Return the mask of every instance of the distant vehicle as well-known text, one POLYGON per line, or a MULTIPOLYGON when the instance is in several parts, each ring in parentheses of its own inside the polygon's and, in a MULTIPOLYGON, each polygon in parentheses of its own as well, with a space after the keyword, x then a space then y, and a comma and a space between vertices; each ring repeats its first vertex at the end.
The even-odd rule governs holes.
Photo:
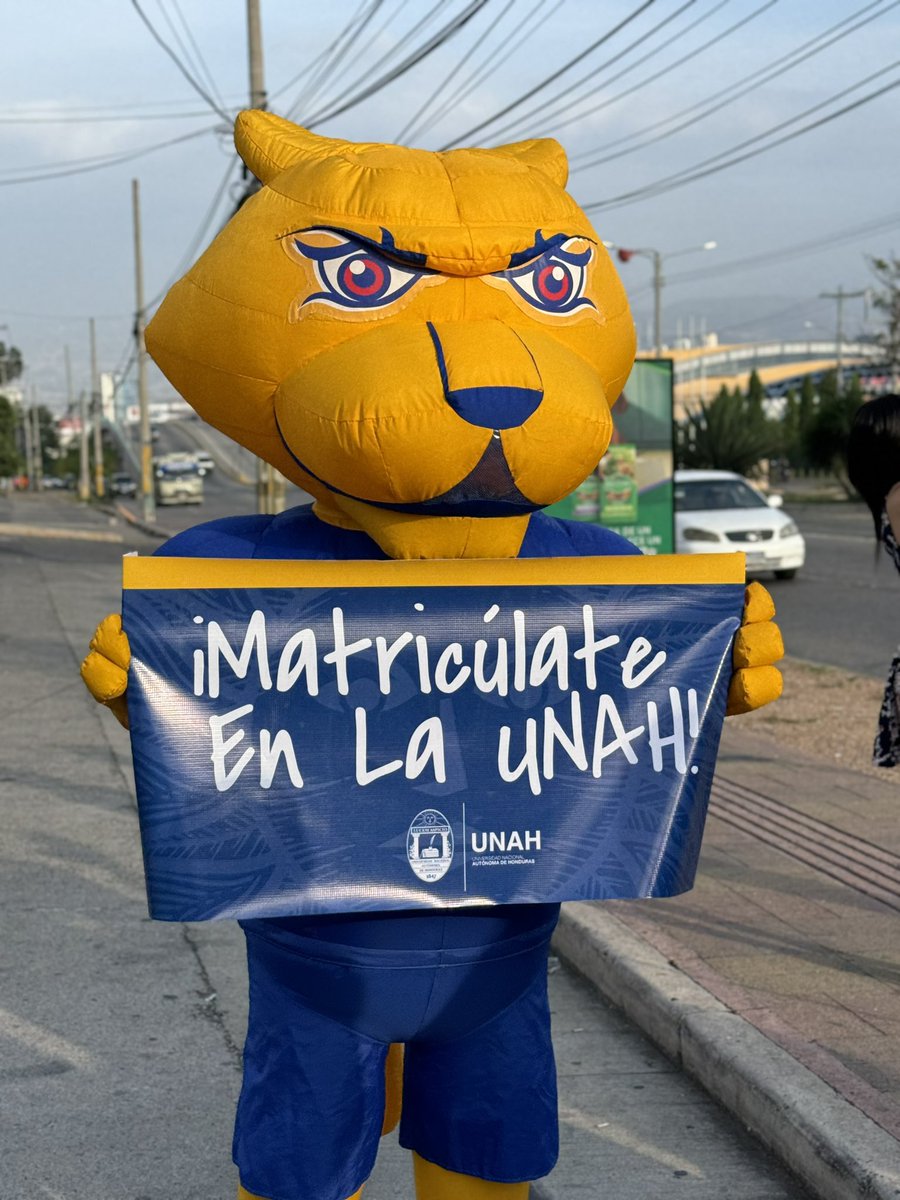
POLYGON ((118 472, 111 475, 109 481, 109 490, 114 495, 128 497, 134 497, 137 493, 137 484, 133 477, 127 473, 123 472, 118 472))
POLYGON ((777 495, 766 497, 744 478, 732 472, 711 470, 679 470, 674 475, 675 538, 677 553, 720 553, 742 551, 746 554, 747 574, 752 575, 773 571, 777 579, 792 579, 805 562, 805 542, 795 522, 781 510, 782 498, 777 495))
POLYGON ((211 474, 215 468, 215 461, 208 452, 200 450, 195 452, 193 455, 194 460, 200 469, 202 474, 211 474))
POLYGON ((66 488, 65 482, 60 476, 44 476, 42 479, 42 487, 46 490, 57 490, 66 488))
POLYGON ((156 503, 161 506, 183 504, 202 504, 204 497, 203 476, 191 453, 172 453, 156 459, 154 463, 154 479, 156 503))

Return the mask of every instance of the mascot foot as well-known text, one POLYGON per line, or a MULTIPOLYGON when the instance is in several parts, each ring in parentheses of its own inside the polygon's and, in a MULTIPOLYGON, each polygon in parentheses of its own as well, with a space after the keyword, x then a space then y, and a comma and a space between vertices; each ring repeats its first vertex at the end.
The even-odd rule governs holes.
MULTIPOLYGON (((264 1198, 259 1197, 240 1186, 238 1192, 238 1200, 264 1200, 264 1198)), ((354 1195, 347 1200, 361 1200, 363 1190, 361 1187, 354 1195)))
POLYGON ((530 1186, 529 1182, 517 1183, 501 1183, 483 1180, 472 1176, 451 1172, 425 1160, 413 1152, 416 1200, 528 1200, 530 1186))

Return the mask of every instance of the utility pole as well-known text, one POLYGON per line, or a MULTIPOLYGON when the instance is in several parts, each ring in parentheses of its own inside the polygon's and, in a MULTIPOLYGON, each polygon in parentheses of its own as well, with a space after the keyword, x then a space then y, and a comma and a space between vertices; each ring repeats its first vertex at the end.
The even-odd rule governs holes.
POLYGON ((661 300, 664 281, 662 270, 662 254, 657 250, 652 250, 653 268, 654 312, 654 335, 655 357, 659 358, 662 354, 661 309, 661 300))
MULTIPOLYGON (((260 0, 247 0, 247 22, 249 77, 249 101, 251 109, 266 109, 268 101, 265 87, 260 5, 260 0)), ((257 511, 266 514, 276 514, 284 509, 284 480, 272 465, 261 459, 257 459, 257 511)), ((251 177, 247 180, 246 195, 250 195, 260 187, 259 183, 251 177)))
POLYGON ((89 320, 90 340, 91 383, 91 411, 93 419, 94 461, 94 485, 97 498, 102 499, 105 494, 105 485, 103 456, 101 400, 100 395, 94 318, 92 316, 89 320))
POLYGON ((834 299, 837 303, 836 359, 836 373, 837 387, 839 394, 843 389, 843 304, 845 300, 866 296, 866 290, 860 290, 853 292, 845 292, 841 284, 834 293, 820 293, 820 298, 834 299))
POLYGON ((140 418, 141 472, 141 487, 142 513, 144 521, 152 524, 155 519, 155 503, 152 458, 152 435, 147 387, 147 373, 146 352, 144 340, 145 316, 142 257, 139 180, 132 179, 132 195, 135 271, 135 296, 136 306, 134 332, 136 361, 138 373, 138 398, 140 418))
MULTIPOLYGON (((78 494, 80 501, 88 501, 90 497, 88 424, 86 398, 83 390, 79 397, 79 419, 80 425, 79 448, 79 471, 78 494)), ((64 352, 67 389, 67 401, 71 408, 73 394, 71 364, 69 347, 65 344, 64 352)))
POLYGON ((35 386, 30 389, 31 399, 32 440, 32 458, 34 466, 34 472, 32 490, 43 491, 43 458, 39 411, 37 403, 35 386))
POLYGON ((21 409, 25 460, 25 472, 27 480, 27 490, 34 490, 34 462, 31 417, 23 396, 21 409))

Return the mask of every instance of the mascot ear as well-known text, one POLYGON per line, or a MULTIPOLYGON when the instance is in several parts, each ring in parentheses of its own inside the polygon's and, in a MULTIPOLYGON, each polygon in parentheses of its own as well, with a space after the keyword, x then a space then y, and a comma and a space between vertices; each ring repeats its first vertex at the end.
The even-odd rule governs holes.
POLYGON ((235 124, 234 141, 241 159, 258 179, 264 184, 301 160, 320 157, 324 154, 333 153, 335 148, 345 144, 315 134, 276 114, 261 110, 247 110, 238 114, 235 124))
POLYGON ((561 187, 565 188, 568 177, 568 163, 565 151, 559 142, 551 138, 540 138, 506 144, 493 148, 494 153, 520 161, 530 167, 540 170, 561 187))

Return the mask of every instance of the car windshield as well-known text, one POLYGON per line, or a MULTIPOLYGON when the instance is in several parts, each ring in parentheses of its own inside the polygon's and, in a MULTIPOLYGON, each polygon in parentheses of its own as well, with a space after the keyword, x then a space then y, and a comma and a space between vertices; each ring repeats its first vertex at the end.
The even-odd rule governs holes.
POLYGON ((170 476, 195 476, 200 473, 196 464, 192 462, 179 462, 177 463, 166 463, 160 464, 159 470, 165 475, 170 476))
POLYGON ((742 480, 737 479, 718 479, 698 480, 687 482, 675 482, 675 509, 682 512, 768 507, 766 500, 742 480))

